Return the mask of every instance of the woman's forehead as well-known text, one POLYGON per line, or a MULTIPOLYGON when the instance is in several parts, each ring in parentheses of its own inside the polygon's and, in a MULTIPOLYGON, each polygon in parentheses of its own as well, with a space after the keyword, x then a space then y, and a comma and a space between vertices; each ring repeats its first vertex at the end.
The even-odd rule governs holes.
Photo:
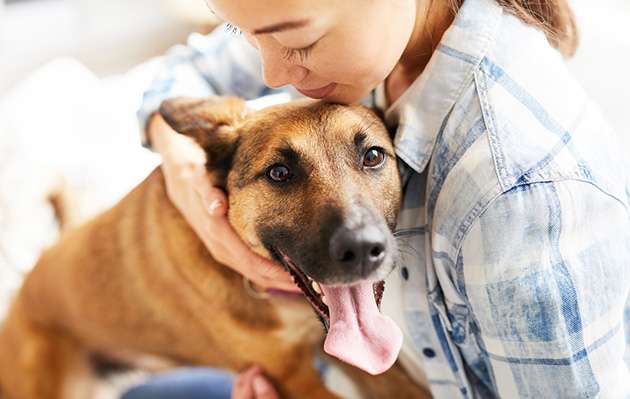
POLYGON ((324 9, 335 10, 335 2, 330 0, 314 1, 308 0, 206 0, 212 11, 220 18, 251 34, 272 33, 303 28, 310 25, 314 17, 321 16, 324 9))

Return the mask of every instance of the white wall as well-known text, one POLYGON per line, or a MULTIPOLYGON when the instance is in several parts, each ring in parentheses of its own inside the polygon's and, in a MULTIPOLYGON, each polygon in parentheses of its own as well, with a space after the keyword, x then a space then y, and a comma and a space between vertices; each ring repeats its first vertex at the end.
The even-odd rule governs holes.
POLYGON ((570 0, 576 17, 581 38, 581 42, 575 57, 568 62, 569 67, 596 103, 600 106, 630 154, 630 0, 570 0))
POLYGON ((64 55, 77 58, 100 76, 123 72, 144 61, 165 51, 170 45, 183 41, 192 28, 188 25, 174 19, 164 6, 163 1, 153 0, 38 0, 8 1, 2 6, 3 0, 0 0, 0 97, 20 80, 45 63, 58 56, 64 55))

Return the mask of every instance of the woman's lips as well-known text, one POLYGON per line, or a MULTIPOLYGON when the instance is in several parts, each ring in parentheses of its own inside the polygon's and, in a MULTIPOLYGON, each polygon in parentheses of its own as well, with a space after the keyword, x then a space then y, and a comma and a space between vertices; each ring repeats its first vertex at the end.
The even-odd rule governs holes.
POLYGON ((331 94, 333 90, 337 87, 337 83, 330 83, 329 85, 316 89, 312 90, 298 89, 296 88, 297 91, 306 96, 312 98, 316 99, 320 99, 325 97, 331 94))

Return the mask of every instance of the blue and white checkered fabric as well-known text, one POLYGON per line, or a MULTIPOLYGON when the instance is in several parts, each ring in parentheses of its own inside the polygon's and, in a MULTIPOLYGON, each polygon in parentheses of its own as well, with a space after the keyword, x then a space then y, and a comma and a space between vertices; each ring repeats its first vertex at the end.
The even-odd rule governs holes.
MULTIPOLYGON (((401 248, 400 284, 385 293, 400 296, 406 340, 405 349, 419 356, 435 399, 471 398, 630 398, 630 374, 628 369, 630 326, 630 266, 629 171, 626 156, 603 118, 565 68, 562 58, 548 43, 544 35, 503 10, 493 0, 466 0, 451 28, 447 31, 427 67, 399 104, 395 142, 402 169, 405 192, 398 235, 401 248)), ((245 50, 244 41, 220 31, 207 37, 193 36, 188 46, 172 50, 168 66, 147 95, 140 116, 144 121, 164 97, 179 95, 235 94, 250 98, 268 93, 260 77, 260 62, 254 50, 245 50)))

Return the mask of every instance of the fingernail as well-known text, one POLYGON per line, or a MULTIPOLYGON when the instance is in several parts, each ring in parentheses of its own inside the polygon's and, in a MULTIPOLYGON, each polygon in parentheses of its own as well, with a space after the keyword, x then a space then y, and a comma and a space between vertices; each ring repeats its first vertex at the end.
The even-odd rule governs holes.
POLYGON ((260 376, 256 376, 253 381, 253 388, 257 395, 265 394, 269 392, 270 388, 269 384, 264 378, 260 376))
POLYGON ((213 214, 215 210, 223 205, 223 203, 221 200, 217 199, 215 199, 210 205, 209 210, 210 214, 213 214))

